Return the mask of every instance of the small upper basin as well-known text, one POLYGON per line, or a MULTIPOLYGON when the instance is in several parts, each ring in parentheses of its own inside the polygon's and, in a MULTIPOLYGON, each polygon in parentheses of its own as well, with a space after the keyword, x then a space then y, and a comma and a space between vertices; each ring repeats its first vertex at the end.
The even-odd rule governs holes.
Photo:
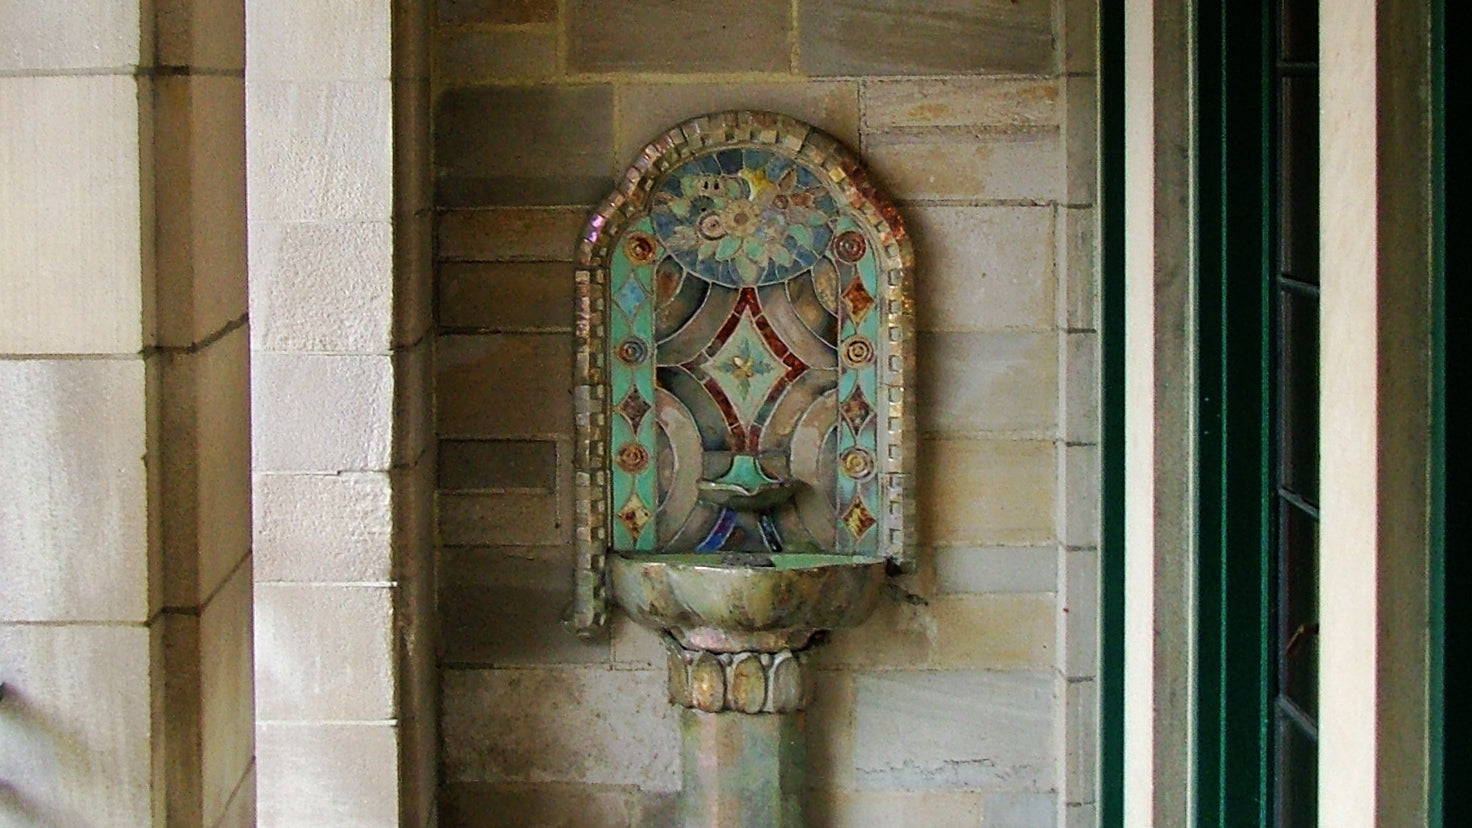
POLYGON ((804 647, 816 631, 858 626, 875 610, 885 581, 886 560, 879 558, 819 553, 775 553, 771 555, 723 557, 719 554, 655 554, 610 554, 609 563, 613 598, 630 616, 643 625, 670 633, 685 647, 716 652, 773 652, 804 647))

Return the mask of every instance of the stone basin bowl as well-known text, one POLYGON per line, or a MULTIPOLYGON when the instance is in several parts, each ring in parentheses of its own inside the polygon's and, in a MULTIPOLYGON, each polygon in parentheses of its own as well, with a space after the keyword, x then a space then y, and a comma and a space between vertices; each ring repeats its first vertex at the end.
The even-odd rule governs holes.
POLYGON ((720 554, 612 554, 608 557, 613 599, 636 621, 650 628, 667 631, 686 648, 716 652, 775 652, 804 648, 816 631, 857 626, 876 608, 886 576, 886 561, 880 558, 818 553, 777 553, 759 556, 758 564, 724 562, 720 554))

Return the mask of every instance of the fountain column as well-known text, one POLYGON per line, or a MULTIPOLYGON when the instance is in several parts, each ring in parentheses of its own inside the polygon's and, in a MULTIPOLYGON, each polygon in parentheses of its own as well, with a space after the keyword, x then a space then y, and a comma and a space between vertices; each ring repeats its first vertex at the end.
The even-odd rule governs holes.
POLYGON ((669 686, 671 701, 682 706, 680 713, 683 782, 679 812, 683 828, 803 828, 807 762, 801 710, 806 699, 802 673, 802 654, 789 651, 720 653, 686 649, 670 639, 669 686))

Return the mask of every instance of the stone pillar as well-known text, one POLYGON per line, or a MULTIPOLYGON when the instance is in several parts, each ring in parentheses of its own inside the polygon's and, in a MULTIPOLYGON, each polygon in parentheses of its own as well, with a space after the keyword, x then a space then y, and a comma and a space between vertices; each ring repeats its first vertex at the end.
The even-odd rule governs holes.
POLYGON ((711 713, 686 707, 680 711, 683 776, 680 813, 685 828, 802 828, 807 825, 804 818, 803 797, 806 780, 806 753, 801 713, 711 713))
POLYGON ((430 205, 428 201, 428 6, 422 2, 342 2, 338 0, 250 0, 247 11, 246 115, 248 155, 254 488, 256 499, 257 730, 261 821, 273 825, 431 825, 435 762, 433 552, 429 535, 433 470, 428 431, 430 205))
POLYGON ((192 0, 58 3, 21 0, 0 5, 0 400, 0 683, 0 824, 253 825, 250 506, 242 104, 243 14, 240 2, 192 0))
POLYGON ((682 777, 680 816, 684 828, 803 828, 806 824, 803 796, 808 778, 803 709, 807 697, 802 671, 803 654, 784 651, 777 653, 716 653, 686 649, 671 642, 669 660, 669 689, 671 701, 680 706, 682 777))

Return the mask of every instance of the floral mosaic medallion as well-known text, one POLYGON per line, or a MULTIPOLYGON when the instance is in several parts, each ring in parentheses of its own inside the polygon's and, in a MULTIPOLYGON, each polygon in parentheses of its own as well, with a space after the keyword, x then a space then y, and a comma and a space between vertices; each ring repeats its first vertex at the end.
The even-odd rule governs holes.
POLYGON ((833 219, 838 209, 832 195, 812 171, 770 151, 758 148, 729 149, 693 159, 671 172, 653 198, 652 216, 658 238, 685 269, 710 282, 730 287, 760 285, 786 281, 813 267, 834 237, 833 219))

